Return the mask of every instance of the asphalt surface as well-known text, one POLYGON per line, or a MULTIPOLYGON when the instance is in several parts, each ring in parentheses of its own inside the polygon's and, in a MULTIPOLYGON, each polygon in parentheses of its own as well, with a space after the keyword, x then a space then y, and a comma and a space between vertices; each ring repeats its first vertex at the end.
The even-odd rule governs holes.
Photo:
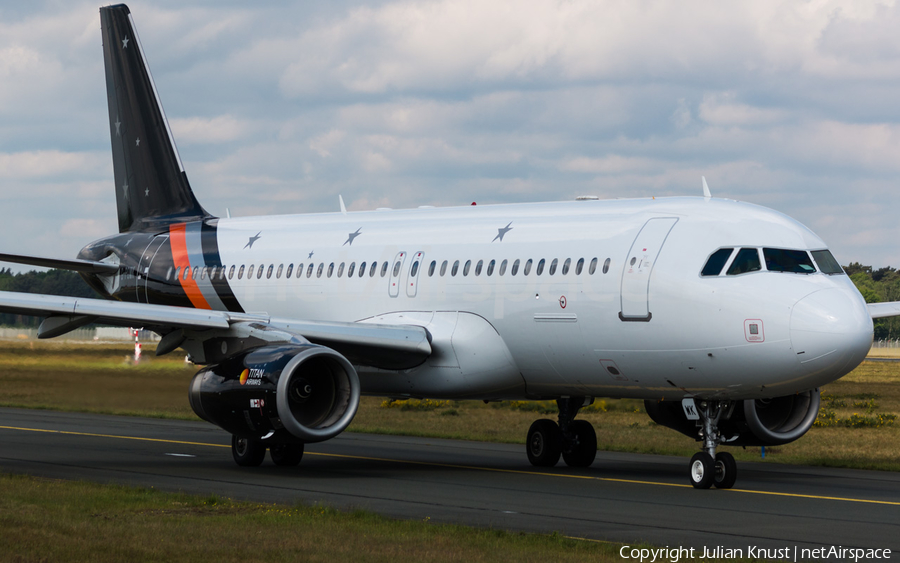
POLYGON ((361 508, 395 517, 544 533, 556 531, 568 536, 633 544, 642 540, 658 546, 764 548, 840 546, 900 550, 900 475, 894 473, 790 466, 761 462, 740 462, 736 489, 697 491, 687 484, 687 458, 600 452, 591 468, 575 470, 561 465, 547 471, 529 466, 522 446, 347 433, 325 443, 309 445, 300 467, 279 468, 267 460, 261 468, 239 468, 231 459, 229 434, 205 423, 0 408, 0 470, 54 478, 114 482, 246 500, 281 503, 321 503, 340 508, 361 508))

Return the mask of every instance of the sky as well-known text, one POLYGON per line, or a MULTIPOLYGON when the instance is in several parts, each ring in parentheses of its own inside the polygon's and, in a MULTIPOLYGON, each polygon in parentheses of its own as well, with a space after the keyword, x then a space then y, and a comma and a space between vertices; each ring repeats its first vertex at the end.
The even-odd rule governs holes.
MULTIPOLYGON (((756 0, 752 2, 605 0, 243 2, 239 1, 132 1, 129 5, 191 185, 202 205, 213 214, 238 216, 338 211, 341 194, 349 210, 568 200, 584 195, 614 198, 702 195, 700 177, 705 175, 713 195, 760 204, 793 216, 824 239, 840 262, 900 267, 900 42, 900 8, 895 1, 756 0)), ((117 230, 98 3, 65 0, 24 2, 0 2, 0 252, 72 258, 82 246, 117 230)))

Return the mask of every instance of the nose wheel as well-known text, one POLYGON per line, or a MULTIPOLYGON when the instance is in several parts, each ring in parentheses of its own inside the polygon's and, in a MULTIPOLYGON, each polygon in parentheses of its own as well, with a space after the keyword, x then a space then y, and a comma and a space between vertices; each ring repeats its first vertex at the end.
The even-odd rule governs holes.
POLYGON ((696 401, 698 411, 702 424, 701 433, 703 440, 703 451, 696 453, 691 459, 689 467, 689 476, 692 487, 700 489, 707 489, 713 486, 720 489, 732 488, 736 481, 737 469, 734 457, 728 452, 716 452, 717 446, 725 442, 718 428, 718 422, 727 409, 733 408, 733 404, 727 401, 696 401))

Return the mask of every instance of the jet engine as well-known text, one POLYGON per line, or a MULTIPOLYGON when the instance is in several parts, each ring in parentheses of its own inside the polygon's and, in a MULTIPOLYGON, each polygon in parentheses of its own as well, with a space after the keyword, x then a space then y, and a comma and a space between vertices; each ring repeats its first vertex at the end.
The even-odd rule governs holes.
MULTIPOLYGON (((723 413, 718 423, 718 428, 727 445, 754 446, 765 446, 785 444, 797 440, 811 428, 816 419, 820 404, 819 388, 796 394, 768 399, 751 399, 733 402, 723 413)), ((652 420, 659 424, 678 431, 697 440, 701 440, 700 421, 688 419, 680 402, 645 400, 645 409, 652 420)), ((695 403, 700 403, 701 399, 695 399, 695 403)))
POLYGON ((308 443, 328 440, 346 429, 356 413, 359 403, 360 387, 356 371, 346 358, 332 349, 316 345, 285 344, 261 347, 232 357, 217 364, 205 367, 195 375, 190 385, 190 404, 198 416, 237 436, 269 439, 274 443, 308 443))

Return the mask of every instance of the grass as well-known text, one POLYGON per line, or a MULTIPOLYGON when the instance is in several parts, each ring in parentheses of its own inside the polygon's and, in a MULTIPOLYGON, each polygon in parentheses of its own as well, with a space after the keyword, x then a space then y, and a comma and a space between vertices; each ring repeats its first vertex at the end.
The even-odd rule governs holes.
MULTIPOLYGON (((188 385, 197 368, 185 363, 177 353, 158 359, 145 349, 146 360, 136 366, 130 359, 130 344, 76 344, 52 341, 0 341, 0 405, 7 406, 187 419, 196 419, 187 402, 188 385)), ((554 404, 522 402, 485 404, 473 401, 398 402, 386 408, 382 398, 364 397, 349 431, 356 432, 435 437, 523 444, 528 427, 537 418, 556 418, 554 404)), ((766 461, 900 471, 900 420, 891 425, 878 427, 850 427, 840 424, 816 427, 795 443, 766 449, 766 461)), ((690 456, 697 451, 697 444, 678 433, 652 423, 643 410, 642 400, 601 400, 578 416, 593 423, 602 450, 690 456)), ((851 374, 825 387, 822 414, 832 413, 840 421, 871 419, 879 415, 900 416, 900 363, 865 362, 851 374)), ((730 449, 738 460, 760 460, 760 448, 730 449)))
POLYGON ((343 512, 320 506, 289 506, 240 502, 218 497, 165 493, 152 489, 78 482, 62 482, 0 473, 0 561, 90 561, 94 563, 129 561, 214 561, 218 563, 256 561, 278 562, 315 561, 452 561, 567 562, 619 560, 617 544, 586 542, 553 535, 524 534, 415 521, 395 520, 362 511, 343 512))

